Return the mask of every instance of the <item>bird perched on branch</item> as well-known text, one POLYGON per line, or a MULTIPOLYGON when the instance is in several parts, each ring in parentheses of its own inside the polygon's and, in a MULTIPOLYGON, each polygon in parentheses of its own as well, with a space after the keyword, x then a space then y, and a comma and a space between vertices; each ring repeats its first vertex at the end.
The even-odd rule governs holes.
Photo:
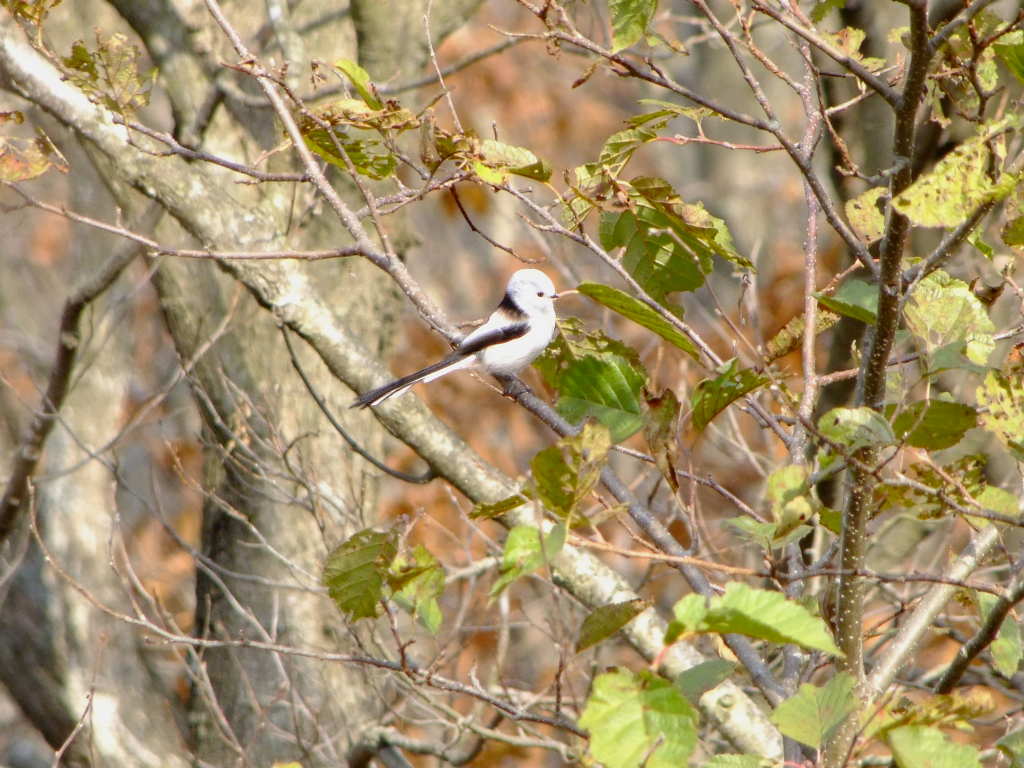
POLYGON ((511 375, 522 369, 538 356, 550 342, 555 330, 555 317, 553 301, 559 297, 549 276, 536 269, 521 269, 511 276, 503 299, 485 323, 468 334, 448 356, 438 362, 361 395, 350 407, 374 406, 391 397, 402 394, 419 381, 428 382, 457 370, 475 368, 499 375, 511 375))

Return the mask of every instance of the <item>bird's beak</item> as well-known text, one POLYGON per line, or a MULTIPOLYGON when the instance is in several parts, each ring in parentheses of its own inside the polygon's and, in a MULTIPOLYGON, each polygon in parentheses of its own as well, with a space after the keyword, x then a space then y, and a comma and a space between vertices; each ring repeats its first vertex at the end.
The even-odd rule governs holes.
POLYGON ((572 289, 559 292, 552 295, 552 299, 558 299, 562 298, 579 293, 578 290, 572 289))

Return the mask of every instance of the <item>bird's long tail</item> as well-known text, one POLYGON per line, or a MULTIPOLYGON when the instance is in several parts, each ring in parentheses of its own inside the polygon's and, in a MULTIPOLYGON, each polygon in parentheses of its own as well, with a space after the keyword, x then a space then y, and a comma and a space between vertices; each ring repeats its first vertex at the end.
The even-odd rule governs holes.
POLYGON ((365 393, 352 403, 351 408, 363 408, 376 405, 392 397, 402 394, 420 381, 428 382, 454 371, 463 369, 471 366, 476 362, 474 357, 456 353, 420 370, 365 393))

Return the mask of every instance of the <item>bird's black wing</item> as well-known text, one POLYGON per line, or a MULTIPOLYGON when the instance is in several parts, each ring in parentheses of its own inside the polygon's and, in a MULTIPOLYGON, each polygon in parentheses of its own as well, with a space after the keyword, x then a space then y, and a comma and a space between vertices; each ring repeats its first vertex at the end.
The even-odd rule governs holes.
POLYGON ((519 322, 490 331, 464 341, 450 354, 443 359, 431 365, 365 393, 355 400, 350 407, 355 408, 362 408, 379 403, 385 399, 392 393, 411 385, 423 378, 470 356, 488 347, 524 336, 530 328, 526 322, 519 322))
POLYGON ((496 344, 507 342, 526 335, 529 329, 528 323, 524 321, 500 327, 475 337, 470 336, 457 347, 453 355, 459 357, 469 356, 496 344))

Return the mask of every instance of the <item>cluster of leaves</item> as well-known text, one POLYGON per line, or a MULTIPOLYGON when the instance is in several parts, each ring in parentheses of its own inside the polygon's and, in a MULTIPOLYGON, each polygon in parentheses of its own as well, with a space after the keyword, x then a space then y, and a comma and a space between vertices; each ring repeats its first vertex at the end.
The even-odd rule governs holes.
POLYGON ((438 129, 428 112, 413 114, 396 100, 381 98, 367 71, 349 59, 335 62, 334 68, 348 79, 357 97, 333 100, 304 111, 298 115, 298 124, 304 140, 311 149, 329 163, 345 170, 351 166, 357 173, 378 180, 390 177, 397 170, 399 154, 395 141, 400 134, 415 129, 421 130, 421 158, 433 173, 446 161, 472 174, 481 181, 498 186, 505 182, 509 174, 545 181, 550 177, 550 167, 529 150, 490 139, 480 139, 471 133, 457 134, 438 129))
POLYGON ((119 33, 105 36, 97 29, 95 49, 90 50, 82 39, 73 43, 70 54, 62 59, 68 79, 94 101, 101 104, 113 112, 126 118, 131 117, 137 109, 148 106, 151 90, 157 74, 155 69, 144 75, 140 75, 139 64, 142 54, 138 47, 128 41, 127 37, 119 33))

